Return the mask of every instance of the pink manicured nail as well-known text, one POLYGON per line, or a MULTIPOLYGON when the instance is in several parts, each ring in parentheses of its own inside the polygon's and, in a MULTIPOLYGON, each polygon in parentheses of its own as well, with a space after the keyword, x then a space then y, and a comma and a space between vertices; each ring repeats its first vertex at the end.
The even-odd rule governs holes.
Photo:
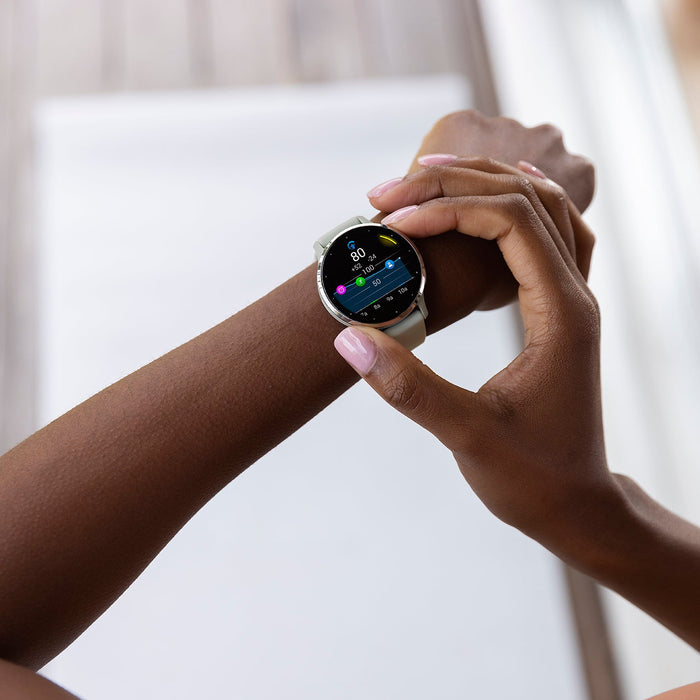
POLYGON ((526 161, 522 160, 518 162, 518 168, 527 173, 539 178, 546 180, 548 179, 544 172, 532 164, 526 161))
POLYGON ((367 193, 367 197, 371 198, 375 198, 381 196, 395 187, 404 179, 398 176, 398 178, 394 178, 384 182, 378 185, 373 188, 367 193))
POLYGON ((418 158, 418 163, 423 166, 440 165, 447 164, 457 160, 458 156, 452 154, 438 153, 433 154, 428 154, 418 158))
POLYGON ((363 375, 368 373, 374 365, 377 357, 377 348, 373 340, 367 335, 361 331, 352 327, 348 327, 341 332, 334 340, 334 345, 339 354, 359 373, 363 375))
POLYGON ((418 209, 418 205, 411 205, 399 209, 382 219, 381 223, 386 225, 390 224, 395 223, 409 216, 418 209))

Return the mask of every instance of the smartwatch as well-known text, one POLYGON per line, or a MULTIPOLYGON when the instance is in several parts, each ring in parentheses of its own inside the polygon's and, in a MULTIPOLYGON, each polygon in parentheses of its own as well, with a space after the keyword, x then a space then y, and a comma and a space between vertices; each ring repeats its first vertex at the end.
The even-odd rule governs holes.
POLYGON ((387 226, 370 222, 365 217, 357 216, 337 226, 313 244, 317 262, 317 285, 321 301, 331 315, 345 325, 369 326, 383 330, 410 350, 422 343, 426 338, 425 319, 428 313, 423 296, 426 278, 423 260, 418 250, 411 240, 387 226))

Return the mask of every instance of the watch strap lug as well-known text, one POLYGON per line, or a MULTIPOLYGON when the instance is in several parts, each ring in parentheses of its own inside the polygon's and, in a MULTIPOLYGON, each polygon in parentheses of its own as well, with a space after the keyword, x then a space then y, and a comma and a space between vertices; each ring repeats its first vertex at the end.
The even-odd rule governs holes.
POLYGON ((362 216, 355 216, 340 224, 332 229, 316 241, 313 246, 316 260, 320 258, 323 252, 335 236, 345 229, 364 223, 369 223, 368 219, 362 216))

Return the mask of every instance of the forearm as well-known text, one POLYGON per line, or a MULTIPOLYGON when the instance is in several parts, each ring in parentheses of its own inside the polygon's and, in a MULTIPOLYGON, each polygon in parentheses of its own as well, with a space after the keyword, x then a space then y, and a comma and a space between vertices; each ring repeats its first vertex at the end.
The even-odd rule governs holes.
POLYGON ((0 460, 0 643, 0 657, 37 667, 75 637, 125 589, 183 524, 225 484, 341 394, 357 378, 332 349, 332 342, 340 327, 321 307, 315 287, 315 270, 311 267, 226 321, 89 399, 15 448, 0 460))
POLYGON ((573 510, 572 516, 548 546, 564 560, 618 593, 656 619, 696 649, 700 648, 700 529, 662 507, 628 477, 614 474, 609 488, 605 487, 588 504, 573 510))
POLYGON ((76 696, 41 676, 15 664, 0 660, 0 696, 6 700, 23 700, 27 699, 36 700, 77 700, 76 696))
MULTIPOLYGON (((310 419, 357 381, 357 376, 333 349, 333 340, 342 327, 322 308, 316 289, 314 264, 268 295, 212 329, 97 394, 35 434, 0 459, 0 657, 37 668, 66 646, 111 604, 198 509, 241 472, 310 419)), ((474 257, 475 250, 456 235, 430 241, 422 248, 429 274, 439 267, 443 274, 425 290, 429 305, 428 332, 433 332, 476 308, 488 287, 488 257, 474 257), (443 288, 446 278, 468 277, 456 292, 443 288)))
MULTIPOLYGON (((300 427, 357 381, 357 376, 333 349, 333 340, 342 327, 322 308, 316 288, 314 264, 240 313, 89 399, 0 458, 0 657, 38 668, 71 642, 122 593, 180 528, 207 501, 247 467, 300 427)), ((489 289, 492 270, 500 263, 497 251, 455 235, 421 245, 428 273, 429 334, 474 310, 489 289)))

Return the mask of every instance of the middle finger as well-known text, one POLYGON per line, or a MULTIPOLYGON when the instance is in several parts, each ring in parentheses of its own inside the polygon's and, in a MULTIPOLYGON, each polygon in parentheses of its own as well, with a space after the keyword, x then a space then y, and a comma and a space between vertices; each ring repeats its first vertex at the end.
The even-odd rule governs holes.
POLYGON ((548 191, 548 183, 534 183, 521 171, 488 159, 463 158, 442 166, 431 166, 410 175, 397 182, 390 181, 393 186, 387 189, 381 185, 368 193, 371 203, 382 211, 392 212, 403 207, 441 197, 451 197, 473 195, 496 195, 518 193, 527 197, 573 272, 576 268, 576 240, 567 207, 561 207, 561 198, 548 191), (541 189, 549 206, 538 195, 541 189))

